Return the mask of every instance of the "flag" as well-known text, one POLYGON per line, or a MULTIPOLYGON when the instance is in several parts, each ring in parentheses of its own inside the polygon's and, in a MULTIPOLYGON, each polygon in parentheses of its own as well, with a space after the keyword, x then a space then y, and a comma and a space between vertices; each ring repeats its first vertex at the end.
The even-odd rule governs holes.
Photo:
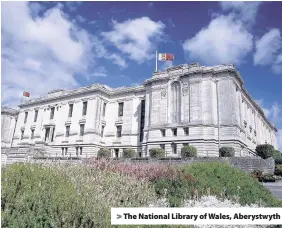
POLYGON ((173 61, 174 59, 174 55, 169 53, 159 53, 158 58, 159 61, 173 61))
POLYGON ((26 91, 24 91, 23 94, 24 97, 30 97, 30 93, 26 91))

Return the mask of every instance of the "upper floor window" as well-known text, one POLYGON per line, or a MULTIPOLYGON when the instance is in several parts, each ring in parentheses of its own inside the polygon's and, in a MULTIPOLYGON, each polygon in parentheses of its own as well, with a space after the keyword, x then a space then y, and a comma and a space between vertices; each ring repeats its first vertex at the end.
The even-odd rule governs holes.
POLYGON ((103 107, 102 116, 105 117, 106 107, 106 103, 104 101, 103 107))
POLYGON ((120 102, 119 104, 118 102, 118 116, 123 116, 123 112, 124 102, 120 102))
POLYGON ((87 101, 83 102, 83 107, 82 114, 83 116, 86 115, 87 111, 87 101))
POLYGON ((25 123, 27 122, 28 112, 25 112, 24 124, 25 123))
POLYGON ((53 119, 54 117, 55 108, 53 107, 52 106, 50 113, 50 119, 53 119))
POLYGON ((73 104, 69 104, 69 110, 68 117, 72 117, 73 109, 73 104))
POLYGON ((69 137, 70 131, 70 126, 66 126, 66 137, 69 137))
POLYGON ((35 123, 37 120, 38 114, 38 110, 35 110, 34 121, 35 123))
POLYGON ((85 125, 84 124, 80 124, 80 136, 83 136, 84 134, 84 129, 85 125))
POLYGON ((117 125, 117 137, 121 137, 122 127, 120 124, 118 127, 117 125))
POLYGON ((165 129, 160 130, 161 132, 161 136, 164 137, 166 136, 166 133, 165 129))
POLYGON ((177 128, 174 128, 173 130, 172 128, 173 136, 177 136, 177 128))
POLYGON ((184 133, 187 137, 189 134, 189 128, 184 128, 184 133))
POLYGON ((175 123, 179 123, 180 121, 181 100, 180 89, 180 83, 176 81, 171 84, 171 102, 172 112, 171 110, 172 118, 172 122, 175 123))

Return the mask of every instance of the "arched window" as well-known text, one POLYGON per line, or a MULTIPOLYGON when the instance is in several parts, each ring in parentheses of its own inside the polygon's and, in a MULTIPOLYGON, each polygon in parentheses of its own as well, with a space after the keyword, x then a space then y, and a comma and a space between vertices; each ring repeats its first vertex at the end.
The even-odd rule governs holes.
POLYGON ((171 98, 172 116, 172 122, 175 123, 179 123, 180 121, 181 111, 180 113, 181 107, 181 102, 180 87, 180 83, 176 81, 171 84, 171 98))

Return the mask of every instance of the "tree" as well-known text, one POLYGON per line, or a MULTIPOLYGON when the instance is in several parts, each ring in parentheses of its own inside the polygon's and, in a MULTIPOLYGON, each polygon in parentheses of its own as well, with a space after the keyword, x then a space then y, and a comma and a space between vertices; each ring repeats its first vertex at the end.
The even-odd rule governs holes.
POLYGON ((197 149, 195 147, 191 146, 183 146, 181 149, 181 156, 182 158, 193 157, 197 157, 197 149))
POLYGON ((110 158, 111 156, 111 151, 108 149, 103 148, 99 149, 99 150, 97 154, 97 157, 102 158, 110 158))
POLYGON ((136 151, 133 149, 124 149, 123 152, 123 157, 126 158, 131 158, 136 157, 136 151))
POLYGON ((231 147, 221 147, 219 150, 220 157, 234 157, 235 153, 235 149, 231 147))
POLYGON ((261 144, 263 145, 259 145, 256 147, 256 151, 257 155, 264 159, 266 159, 273 156, 274 152, 275 151, 273 146, 268 144, 261 144))
POLYGON ((149 150, 150 154, 150 157, 153 158, 161 158, 165 157, 165 150, 160 148, 153 148, 149 150))

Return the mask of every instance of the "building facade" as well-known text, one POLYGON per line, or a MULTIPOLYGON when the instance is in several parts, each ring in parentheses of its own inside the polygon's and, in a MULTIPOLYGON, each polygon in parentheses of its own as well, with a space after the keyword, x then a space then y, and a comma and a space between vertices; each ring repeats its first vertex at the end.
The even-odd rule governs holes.
POLYGON ((18 115, 18 111, 14 109, 7 107, 2 107, 1 110, 1 148, 9 148, 12 146, 12 142, 14 133, 15 127, 17 120, 18 115))
POLYGON ((167 156, 180 156, 180 152, 183 145, 194 145, 198 151, 198 156, 219 156, 219 147, 224 146, 231 146, 235 148, 235 156, 253 156, 253 152, 258 144, 268 143, 277 148, 276 129, 266 118, 261 108, 254 102, 245 89, 240 75, 233 65, 220 65, 212 67, 201 66, 196 63, 172 67, 162 72, 155 72, 150 79, 146 80, 142 86, 114 88, 103 85, 96 84, 72 90, 57 90, 49 92, 46 96, 30 100, 20 105, 12 142, 12 148, 31 150, 39 148, 50 156, 90 157, 95 156, 100 148, 107 148, 111 149, 113 157, 120 157, 124 148, 132 148, 136 150, 138 156, 147 157, 151 148, 164 148, 167 156))

